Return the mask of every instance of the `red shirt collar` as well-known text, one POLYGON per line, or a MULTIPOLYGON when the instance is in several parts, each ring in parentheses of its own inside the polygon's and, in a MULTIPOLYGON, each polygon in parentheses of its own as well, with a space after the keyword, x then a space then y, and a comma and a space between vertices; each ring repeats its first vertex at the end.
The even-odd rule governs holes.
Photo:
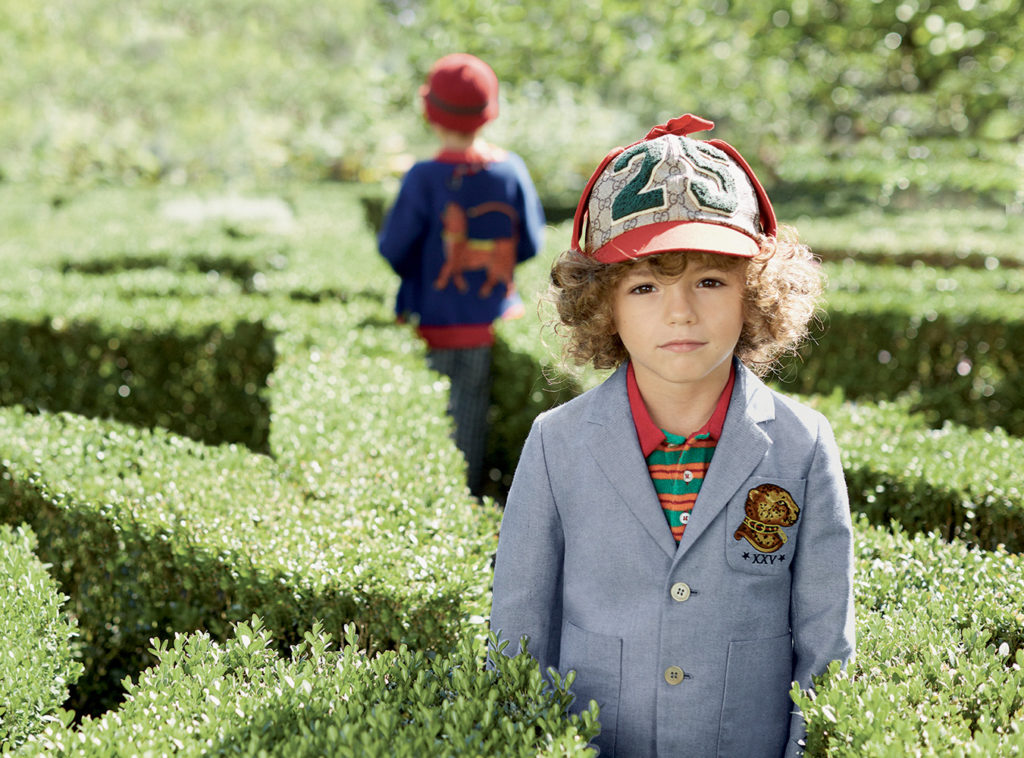
POLYGON ((496 163, 504 160, 507 154, 504 150, 484 142, 480 142, 465 150, 453 150, 443 149, 435 156, 435 160, 443 163, 462 164, 485 164, 496 163))
MULTIPOLYGON (((630 362, 627 368, 627 389, 631 412, 642 452, 645 458, 666 439, 664 432, 653 422, 640 393, 635 377, 633 366, 630 362)), ((729 405, 735 380, 735 364, 730 367, 729 378, 707 423, 693 435, 707 433, 711 439, 717 442, 721 435, 729 405)))

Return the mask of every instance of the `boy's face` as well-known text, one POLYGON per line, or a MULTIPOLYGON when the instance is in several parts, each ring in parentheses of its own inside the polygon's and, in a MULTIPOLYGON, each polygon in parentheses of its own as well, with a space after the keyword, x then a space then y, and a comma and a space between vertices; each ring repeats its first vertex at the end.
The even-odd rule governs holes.
POLYGON ((672 279, 658 279, 648 262, 636 263, 615 286, 612 306, 615 329, 629 354, 639 386, 644 390, 668 393, 721 390, 728 378, 732 356, 743 327, 743 303, 745 288, 745 267, 732 265, 720 256, 692 256, 682 275, 672 279))

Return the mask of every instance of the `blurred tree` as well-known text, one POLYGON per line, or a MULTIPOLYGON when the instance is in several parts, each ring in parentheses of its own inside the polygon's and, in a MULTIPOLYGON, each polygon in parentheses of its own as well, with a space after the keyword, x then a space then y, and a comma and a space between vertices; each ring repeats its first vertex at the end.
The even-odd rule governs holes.
POLYGON ((503 116, 494 126, 493 137, 524 154, 546 194, 570 197, 608 147, 634 140, 646 127, 689 110, 717 121, 716 135, 741 145, 771 180, 794 173, 792 155, 845 156, 846 163, 905 156, 919 144, 953 158, 997 154, 1002 164, 1021 155, 1024 120, 1024 19, 1020 0, 669 0, 654 4, 633 0, 380 0, 325 0, 312 4, 291 0, 142 0, 110 4, 107 0, 0 0, 0 99, 7 107, 0 125, 0 178, 64 181, 188 181, 205 178, 324 178, 370 180, 397 175, 431 142, 419 116, 417 89, 433 59, 459 49, 488 59, 503 81, 503 116))

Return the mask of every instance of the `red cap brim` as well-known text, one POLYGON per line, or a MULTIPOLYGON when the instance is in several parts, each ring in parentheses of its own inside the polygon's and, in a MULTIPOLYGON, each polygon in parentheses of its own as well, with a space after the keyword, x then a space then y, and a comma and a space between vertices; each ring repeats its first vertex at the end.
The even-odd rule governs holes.
POLYGON ((670 221, 645 225, 620 234, 590 255, 597 261, 603 263, 616 263, 661 253, 682 251, 714 253, 749 258, 757 254, 759 247, 757 241, 745 233, 727 226, 702 222, 690 222, 670 221))

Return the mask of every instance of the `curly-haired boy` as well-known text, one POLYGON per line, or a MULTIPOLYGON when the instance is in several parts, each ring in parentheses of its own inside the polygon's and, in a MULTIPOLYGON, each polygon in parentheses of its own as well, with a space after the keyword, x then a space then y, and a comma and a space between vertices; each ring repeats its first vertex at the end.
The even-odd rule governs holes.
POLYGON ((804 339, 822 290, 821 273, 809 251, 788 228, 779 232, 768 196, 741 155, 726 142, 690 138, 714 124, 688 114, 653 129, 642 141, 611 151, 592 176, 577 207, 572 244, 552 269, 552 294, 570 360, 616 370, 602 385, 536 419, 523 451, 507 501, 496 560, 491 626, 514 655, 523 636, 543 669, 575 670, 575 709, 597 700, 602 730, 596 742, 603 756, 777 756, 798 754, 805 727, 788 694, 794 680, 806 689, 833 659, 846 663, 854 651, 851 518, 839 455, 829 423, 818 413, 770 389, 757 377, 804 339))

